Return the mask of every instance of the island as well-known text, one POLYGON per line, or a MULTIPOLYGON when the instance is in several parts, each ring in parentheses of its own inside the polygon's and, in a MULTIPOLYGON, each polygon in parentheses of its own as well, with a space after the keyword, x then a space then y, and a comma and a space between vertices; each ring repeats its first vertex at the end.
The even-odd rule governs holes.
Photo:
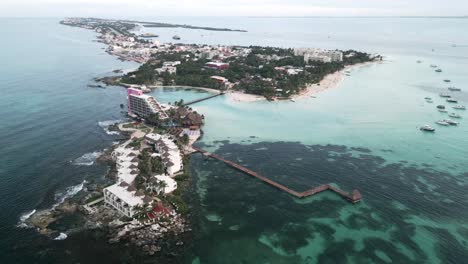
MULTIPOLYGON (((232 161, 227 160, 193 145, 202 137, 206 117, 190 105, 196 102, 227 94, 253 96, 270 100, 289 99, 315 89, 334 74, 347 72, 348 67, 382 60, 382 56, 351 50, 327 50, 311 48, 286 48, 251 46, 216 46, 193 44, 160 43, 156 40, 139 37, 131 31, 137 26, 135 21, 104 20, 92 18, 70 18, 61 21, 62 24, 90 29, 99 33, 98 39, 107 45, 107 52, 122 59, 140 62, 142 66, 132 71, 114 70, 120 75, 96 79, 107 84, 125 86, 127 90, 126 104, 120 104, 125 108, 130 121, 115 124, 109 127, 121 135, 119 142, 104 152, 96 161, 110 168, 103 182, 84 182, 78 195, 65 199, 64 202, 49 209, 34 211, 24 219, 24 224, 35 227, 43 234, 57 240, 66 238, 67 234, 59 227, 62 222, 74 222, 76 229, 105 230, 104 236, 109 243, 124 243, 150 255, 158 255, 158 251, 175 258, 186 247, 190 238, 190 209, 184 196, 191 180, 187 165, 191 154, 196 153, 221 161, 232 167, 299 198, 307 197, 325 191, 333 191, 349 202, 356 203, 362 199, 358 189, 348 193, 328 184, 300 192, 290 189, 232 161), (189 86, 218 91, 213 95, 191 102, 178 101, 164 104, 145 92, 161 86, 189 86)), ((102 88, 101 84, 88 86, 102 88)))
MULTIPOLYGON (((122 21, 75 18, 62 21, 61 24, 76 26, 91 29, 98 32, 100 41, 108 45, 107 52, 124 60, 136 61, 142 64, 138 69, 118 77, 100 79, 108 84, 129 86, 136 85, 150 87, 173 86, 189 86, 215 90, 223 92, 231 92, 261 96, 270 100, 290 98, 302 94, 310 94, 311 90, 317 89, 327 77, 346 71, 349 67, 382 60, 382 56, 375 54, 370 54, 353 50, 327 50, 315 48, 289 48, 250 46, 230 46, 172 43, 161 43, 157 40, 149 40, 145 37, 139 37, 130 31, 137 26, 136 22, 126 20, 122 21)), ((331 83, 336 84, 337 80, 331 83)))

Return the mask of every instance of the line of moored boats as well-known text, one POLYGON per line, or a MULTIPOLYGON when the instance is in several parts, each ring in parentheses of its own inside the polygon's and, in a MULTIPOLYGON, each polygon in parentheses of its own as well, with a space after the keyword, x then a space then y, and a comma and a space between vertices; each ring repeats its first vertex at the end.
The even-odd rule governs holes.
MULTIPOLYGON (((458 104, 451 107, 455 110, 466 110, 466 107, 463 105, 459 105, 457 99, 453 98, 451 94, 447 93, 440 93, 440 97, 445 99, 446 102, 452 104, 458 104)), ((453 112, 448 113, 448 111, 445 105, 437 105, 437 110, 441 113, 447 113, 450 118, 459 119, 463 117, 460 114, 453 112)), ((445 118, 434 122, 438 125, 443 126, 456 126, 460 123, 454 120, 445 118)), ((436 129, 431 126, 426 124, 426 125, 420 127, 420 130, 430 132, 434 132, 436 129)), ((452 86, 447 88, 451 92, 460 92, 462 89, 452 86)), ((429 66, 432 68, 436 68, 435 72, 442 72, 442 70, 436 65, 433 64, 429 66)), ((426 103, 433 103, 433 99, 429 97, 425 97, 426 103)), ((449 82, 451 81, 445 78, 444 82, 449 82)))

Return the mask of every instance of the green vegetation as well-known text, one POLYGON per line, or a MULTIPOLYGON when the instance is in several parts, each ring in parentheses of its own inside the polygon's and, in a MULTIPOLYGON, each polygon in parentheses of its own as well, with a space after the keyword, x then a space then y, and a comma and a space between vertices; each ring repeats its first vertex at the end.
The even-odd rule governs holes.
POLYGON ((371 61, 369 54, 351 50, 343 52, 343 61, 327 63, 317 62, 305 62, 303 56, 294 56, 293 49, 251 46, 251 53, 244 57, 231 57, 224 60, 231 66, 227 69, 221 71, 210 69, 204 67, 208 60, 204 59, 194 59, 194 54, 186 52, 161 52, 153 55, 153 59, 143 65, 136 71, 123 76, 122 81, 126 83, 139 84, 152 84, 159 82, 165 85, 179 85, 205 87, 221 90, 225 89, 224 85, 209 77, 215 75, 224 77, 234 84, 233 89, 241 90, 247 93, 265 96, 266 98, 285 97, 299 93, 308 84, 318 83, 327 75, 343 69, 347 65, 371 61), (158 74, 155 69, 161 67, 163 61, 182 61, 177 67, 177 74, 162 73, 158 74), (287 69, 299 70, 294 74, 287 73, 287 69))

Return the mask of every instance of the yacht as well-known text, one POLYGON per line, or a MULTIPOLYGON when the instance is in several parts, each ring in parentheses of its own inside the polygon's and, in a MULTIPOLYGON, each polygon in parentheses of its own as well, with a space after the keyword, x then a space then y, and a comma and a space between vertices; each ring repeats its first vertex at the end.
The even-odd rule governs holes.
POLYGON ((434 71, 439 73, 443 71, 439 68, 440 69, 437 69, 434 71))
POLYGON ((428 125, 425 125, 419 128, 421 129, 419 130, 429 132, 434 132, 435 130, 435 129, 428 125))
POLYGON ((444 121, 450 125, 453 126, 455 126, 459 124, 460 123, 449 119, 443 119, 445 120, 441 120, 444 121))
POLYGON ((454 113, 450 113, 449 116, 449 117, 456 118, 460 118, 462 117, 458 114, 454 113))
POLYGON ((463 105, 457 105, 453 107, 454 109, 461 110, 466 110, 466 107, 463 105))
POLYGON ((436 121, 436 124, 444 126, 449 126, 450 124, 445 120, 438 120, 440 121, 436 121))
POLYGON ((446 113, 448 111, 444 109, 438 109, 438 111, 442 113, 446 113))
POLYGON ((451 98, 449 98, 445 100, 448 102, 451 103, 458 103, 458 100, 451 98))
POLYGON ((461 91, 461 89, 460 88, 452 87, 448 87, 448 90, 453 91, 461 91))
POLYGON ((441 92, 440 97, 449 98, 452 96, 450 94, 442 93, 441 92))

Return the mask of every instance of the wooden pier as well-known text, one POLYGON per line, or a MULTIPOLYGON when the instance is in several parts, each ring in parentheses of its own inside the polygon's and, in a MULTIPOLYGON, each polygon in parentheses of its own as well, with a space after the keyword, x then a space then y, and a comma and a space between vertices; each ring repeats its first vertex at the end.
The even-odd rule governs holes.
POLYGON ((202 98, 191 101, 188 102, 183 104, 185 106, 197 103, 203 101, 216 97, 222 95, 224 95, 224 92, 219 92, 221 93, 218 93, 214 95, 212 95, 202 98))
POLYGON ((298 198, 303 198, 311 196, 328 190, 336 193, 346 200, 354 204, 360 201, 362 197, 359 191, 355 189, 352 193, 346 192, 329 184, 321 185, 317 187, 307 190, 303 192, 297 192, 285 186, 265 177, 260 175, 257 173, 234 162, 225 159, 217 155, 196 147, 191 147, 197 152, 199 152, 205 156, 213 158, 223 162, 228 165, 238 170, 256 178, 283 191, 284 191, 298 198))

